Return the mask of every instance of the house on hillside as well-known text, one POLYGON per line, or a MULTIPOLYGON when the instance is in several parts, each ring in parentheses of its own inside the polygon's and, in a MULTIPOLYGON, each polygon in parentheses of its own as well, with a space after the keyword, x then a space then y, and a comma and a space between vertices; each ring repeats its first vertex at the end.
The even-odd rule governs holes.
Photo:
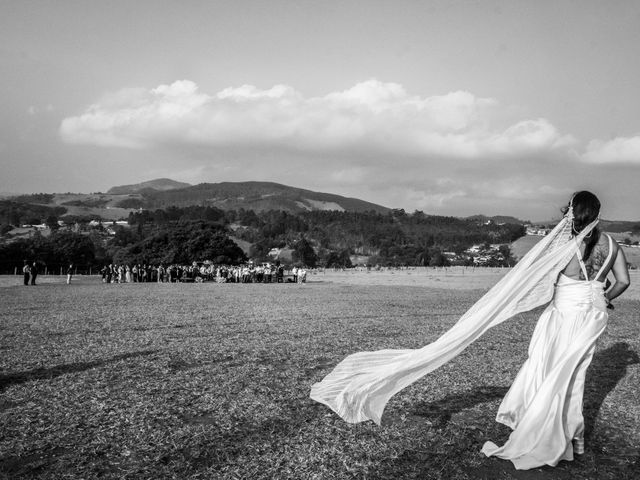
POLYGON ((465 251, 475 266, 500 266, 505 264, 508 260, 500 250, 505 244, 491 244, 489 245, 474 245, 466 250, 465 251))
POLYGON ((526 235, 546 236, 550 231, 550 229, 541 226, 531 225, 526 225, 526 235))
POLYGON ((286 262, 292 262, 292 256, 293 250, 290 248, 271 248, 266 255, 275 261, 286 262))

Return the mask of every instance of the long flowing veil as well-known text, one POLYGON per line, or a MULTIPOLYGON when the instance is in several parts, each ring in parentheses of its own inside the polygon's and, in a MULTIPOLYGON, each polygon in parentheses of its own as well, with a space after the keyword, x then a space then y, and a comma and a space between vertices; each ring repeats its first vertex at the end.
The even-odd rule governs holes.
POLYGON ((380 424, 382 413, 389 399, 399 391, 452 359, 489 329, 521 312, 527 311, 551 300, 557 277, 575 253, 581 241, 597 225, 598 219, 591 223, 577 236, 573 238, 572 227, 573 213, 571 208, 553 230, 539 242, 518 262, 516 266, 470 308, 450 329, 434 342, 419 349, 395 350, 385 350, 355 353, 345 358, 321 381, 312 386, 310 398, 328 406, 347 422, 354 423, 370 420, 380 424))

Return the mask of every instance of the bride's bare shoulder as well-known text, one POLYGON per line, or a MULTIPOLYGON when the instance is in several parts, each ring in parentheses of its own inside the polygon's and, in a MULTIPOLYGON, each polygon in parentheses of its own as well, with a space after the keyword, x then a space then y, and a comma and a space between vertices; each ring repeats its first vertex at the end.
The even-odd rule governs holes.
POLYGON ((611 255, 614 259, 617 253, 619 246, 616 240, 607 233, 602 233, 599 238, 597 244, 596 248, 602 252, 605 257, 609 255, 609 250, 611 247, 611 255))

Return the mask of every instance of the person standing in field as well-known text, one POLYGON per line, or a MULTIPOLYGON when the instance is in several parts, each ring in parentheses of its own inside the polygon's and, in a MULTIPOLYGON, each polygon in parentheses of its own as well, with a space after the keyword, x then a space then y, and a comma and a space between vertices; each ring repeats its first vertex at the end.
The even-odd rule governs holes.
POLYGON ((34 261, 30 268, 30 285, 36 285, 36 280, 38 273, 37 263, 38 262, 34 261))
POLYGON ((23 281, 25 286, 29 286, 30 274, 30 266, 27 260, 24 260, 24 263, 22 271, 23 273, 23 281))
POLYGON ((71 283, 73 272, 73 265, 71 262, 66 269, 67 279, 66 283, 69 284, 71 283))
POLYGON ((555 466, 562 460, 574 460, 574 454, 584 454, 584 422, 582 409, 585 375, 594 353, 596 341, 606 328, 611 301, 626 290, 630 282, 625 255, 614 239, 598 230, 600 202, 592 192, 580 191, 572 196, 558 225, 520 260, 518 264, 465 313, 456 324, 436 341, 417 350, 385 350, 351 354, 320 382, 312 385, 311 398, 328 406, 348 422, 355 423, 371 419, 379 424, 385 405, 394 394, 452 359, 485 332, 517 314, 548 303, 535 328, 528 351, 529 355, 499 407, 496 419, 513 430, 503 447, 487 441, 482 448, 483 454, 510 460, 517 469, 530 469, 546 465, 555 466), (606 278, 611 271, 615 281, 606 292, 606 278))
MULTIPOLYGON (((510 427, 513 431, 508 441, 501 447, 487 441, 482 450, 488 456, 492 455, 511 460, 517 468, 528 469, 545 464, 556 465, 559 460, 573 460, 573 454, 584 454, 583 394, 586 372, 594 354, 596 340, 604 332, 608 319, 607 307, 611 308, 611 301, 625 291, 630 283, 627 263, 623 251, 611 237, 601 232, 596 225, 584 235, 575 253, 557 279, 553 301, 539 319, 529 346, 529 357, 521 369, 499 408, 496 420, 510 427), (615 282, 608 292, 604 292, 608 273, 613 272, 615 282)), ((564 212, 572 211, 572 230, 576 239, 591 224, 599 220, 600 202, 591 192, 577 192, 564 212)))

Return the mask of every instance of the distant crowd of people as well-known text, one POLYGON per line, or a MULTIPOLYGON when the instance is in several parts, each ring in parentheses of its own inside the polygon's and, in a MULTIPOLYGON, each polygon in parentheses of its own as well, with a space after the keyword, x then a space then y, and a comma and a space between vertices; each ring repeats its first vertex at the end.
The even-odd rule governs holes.
POLYGON ((274 265, 269 263, 255 265, 251 264, 238 266, 207 264, 199 264, 195 262, 191 265, 149 265, 145 264, 131 265, 116 265, 112 264, 104 266, 100 271, 103 283, 170 283, 214 281, 220 283, 280 283, 285 282, 306 283, 307 271, 303 268, 294 267, 286 273, 285 268, 281 265, 274 265))

